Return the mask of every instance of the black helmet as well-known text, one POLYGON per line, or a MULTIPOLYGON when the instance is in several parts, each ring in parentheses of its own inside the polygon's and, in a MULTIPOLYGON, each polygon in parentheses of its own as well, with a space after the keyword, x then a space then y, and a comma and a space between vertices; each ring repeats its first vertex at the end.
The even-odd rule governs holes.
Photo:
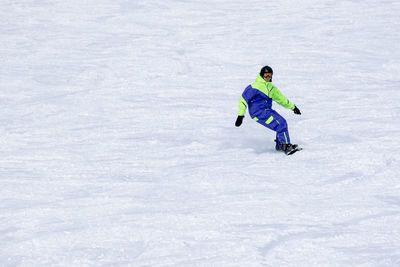
POLYGON ((273 74, 273 72, 272 68, 268 66, 264 66, 260 71, 260 74, 262 78, 264 74, 265 73, 269 73, 273 74))

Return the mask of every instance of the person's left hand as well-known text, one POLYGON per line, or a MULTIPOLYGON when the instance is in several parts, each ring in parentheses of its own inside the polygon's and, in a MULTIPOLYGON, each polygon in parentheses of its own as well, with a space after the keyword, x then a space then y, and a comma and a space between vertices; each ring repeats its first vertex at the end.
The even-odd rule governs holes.
POLYGON ((299 109, 295 106, 293 110, 295 114, 300 115, 301 115, 301 113, 299 109))

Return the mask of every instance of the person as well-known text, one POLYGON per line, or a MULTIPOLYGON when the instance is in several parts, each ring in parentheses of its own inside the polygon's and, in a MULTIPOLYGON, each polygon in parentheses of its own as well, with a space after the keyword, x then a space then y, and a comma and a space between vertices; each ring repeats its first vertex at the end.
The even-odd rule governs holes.
POLYGON ((293 111, 296 115, 301 115, 300 110, 283 95, 272 83, 273 69, 268 66, 264 66, 260 71, 254 83, 247 86, 243 92, 239 102, 239 109, 238 116, 234 126, 239 127, 242 123, 247 107, 249 108, 249 113, 252 119, 262 125, 276 132, 275 148, 279 151, 283 151, 285 154, 289 155, 300 149, 297 144, 291 144, 291 142, 287 122, 279 113, 272 109, 272 100, 284 107, 293 111))

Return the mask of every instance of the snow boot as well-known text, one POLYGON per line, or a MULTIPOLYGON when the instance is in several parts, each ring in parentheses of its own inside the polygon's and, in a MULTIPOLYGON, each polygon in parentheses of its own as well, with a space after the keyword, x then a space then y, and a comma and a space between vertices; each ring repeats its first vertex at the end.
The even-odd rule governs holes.
POLYGON ((281 150, 281 146, 279 145, 277 140, 276 139, 274 140, 276 144, 275 143, 275 147, 276 151, 280 151, 281 150))
POLYGON ((287 155, 291 155, 296 152, 298 151, 298 145, 296 144, 282 144, 280 148, 280 150, 281 150, 287 155))

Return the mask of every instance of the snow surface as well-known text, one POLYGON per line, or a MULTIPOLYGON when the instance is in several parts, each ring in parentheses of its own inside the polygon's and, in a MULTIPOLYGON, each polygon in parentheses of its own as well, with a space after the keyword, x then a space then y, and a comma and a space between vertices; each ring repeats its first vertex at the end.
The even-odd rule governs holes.
POLYGON ((0 16, 0 266, 400 266, 400 106, 400 59, 400 2, 395 0, 342 1, 318 0, 294 1, 183 0, 145 1, 111 0, 20 0, 1 0, 0 16), (241 128, 234 127, 240 95, 245 87, 254 80, 260 68, 267 64, 275 68, 274 83, 302 112, 301 117, 275 104, 275 108, 287 119, 293 142, 303 146, 305 150, 289 157, 274 151, 274 133, 254 122, 247 115, 241 128))

